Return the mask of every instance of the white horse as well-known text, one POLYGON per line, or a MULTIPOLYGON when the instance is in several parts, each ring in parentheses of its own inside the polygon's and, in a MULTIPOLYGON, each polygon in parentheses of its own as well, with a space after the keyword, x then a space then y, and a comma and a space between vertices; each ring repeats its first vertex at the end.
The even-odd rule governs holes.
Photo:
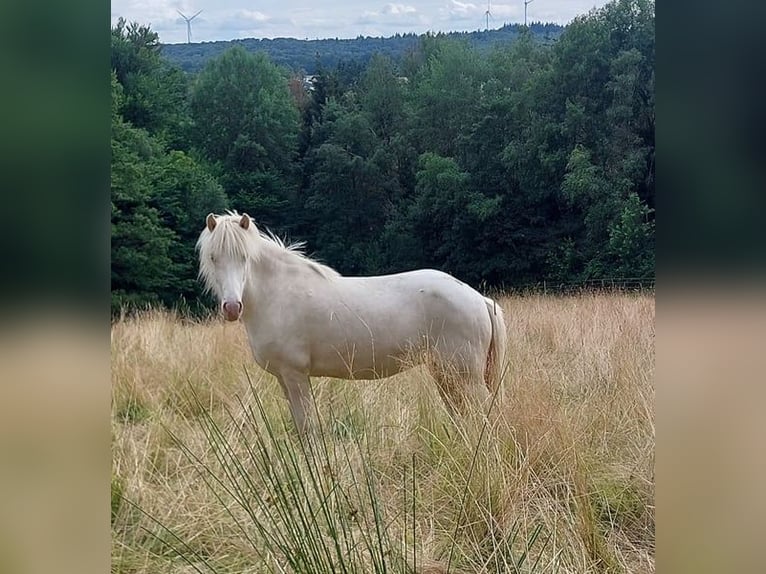
POLYGON ((301 433, 308 429, 306 414, 311 402, 310 375, 347 379, 370 379, 387 377, 423 362, 427 365, 450 412, 462 407, 467 396, 485 397, 499 386, 505 353, 506 328, 501 307, 456 278, 437 270, 419 270, 384 276, 346 277, 300 253, 300 245, 287 246, 277 238, 259 231, 248 215, 229 211, 227 215, 209 214, 197 244, 200 260, 200 276, 206 287, 218 297, 224 317, 229 321, 243 320, 256 363, 277 378, 285 393, 296 426, 301 433))

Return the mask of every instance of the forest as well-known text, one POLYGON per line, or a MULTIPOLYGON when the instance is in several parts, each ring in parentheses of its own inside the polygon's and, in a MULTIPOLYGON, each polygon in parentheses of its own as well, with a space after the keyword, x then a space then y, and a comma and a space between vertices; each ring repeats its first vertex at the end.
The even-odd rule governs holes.
MULTIPOLYGON (((284 66, 292 70, 315 74, 319 63, 323 66, 333 68, 340 64, 366 65, 374 54, 386 55, 396 60, 419 47, 420 37, 412 32, 388 37, 359 36, 355 38, 298 39, 294 38, 247 38, 234 40, 193 43, 165 44, 161 48, 162 56, 185 71, 190 72, 199 72, 210 58, 220 56, 224 51, 239 45, 248 51, 264 51, 273 63, 284 66)), ((562 26, 550 23, 532 22, 526 30, 521 24, 507 24, 499 28, 466 32, 440 32, 435 35, 440 38, 463 41, 479 51, 487 51, 497 44, 507 44, 523 33, 529 34, 541 43, 550 42, 558 38, 563 30, 562 26)))
POLYGON ((266 51, 235 45, 207 60, 198 72, 186 71, 165 56, 157 34, 144 24, 120 20, 111 30, 111 279, 113 312, 151 305, 189 308, 207 304, 196 278, 195 242, 207 213, 233 209, 248 213, 260 227, 293 241, 305 241, 307 253, 345 274, 383 274, 424 267, 441 269, 482 290, 629 280, 652 282, 655 266, 655 4, 648 0, 617 0, 574 19, 553 42, 522 31, 513 39, 481 50, 462 38, 425 34, 399 55, 374 53, 363 63, 341 60, 330 66, 318 59, 310 82, 302 71, 273 61, 266 51))

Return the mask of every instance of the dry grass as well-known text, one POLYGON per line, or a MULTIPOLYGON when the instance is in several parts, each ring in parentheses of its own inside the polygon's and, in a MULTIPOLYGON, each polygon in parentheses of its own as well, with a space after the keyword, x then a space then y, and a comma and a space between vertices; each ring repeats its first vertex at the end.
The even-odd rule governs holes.
POLYGON ((379 571, 435 573, 456 572, 654 572, 654 298, 648 295, 627 295, 515 296, 503 299, 509 334, 508 366, 502 391, 486 424, 478 418, 460 428, 451 425, 433 384, 420 368, 383 381, 357 382, 317 379, 313 385, 324 434, 307 453, 283 423, 288 411, 277 382, 253 365, 242 326, 218 322, 189 322, 159 311, 116 323, 112 328, 113 444, 113 572, 204 572, 203 561, 218 572, 379 571), (334 544, 339 548, 324 569, 298 566, 290 548, 316 535, 320 553, 334 544), (156 523, 160 522, 182 540, 194 566, 180 559, 171 548, 183 546, 156 523), (282 545, 267 542, 273 536, 286 536, 297 533, 282 545), (271 458, 266 466, 258 462, 259 448, 271 458), (319 524, 299 524, 306 515, 319 524))

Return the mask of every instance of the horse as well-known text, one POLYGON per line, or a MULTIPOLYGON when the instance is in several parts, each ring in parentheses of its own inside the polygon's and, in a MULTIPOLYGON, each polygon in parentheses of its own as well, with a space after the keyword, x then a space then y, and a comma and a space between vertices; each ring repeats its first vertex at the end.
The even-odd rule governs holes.
POLYGON ((199 255, 199 277, 207 292, 212 292, 220 303, 220 312, 227 321, 244 323, 253 357, 259 366, 276 377, 285 394, 295 426, 303 434, 311 427, 306 415, 311 403, 310 377, 315 376, 354 380, 384 378, 425 363, 451 416, 464 407, 464 398, 474 396, 484 400, 500 386, 506 350, 506 327, 501 306, 449 274, 429 268, 381 276, 345 276, 302 253, 303 244, 287 244, 271 232, 261 231, 248 215, 229 210, 224 215, 209 214, 196 245, 199 255))

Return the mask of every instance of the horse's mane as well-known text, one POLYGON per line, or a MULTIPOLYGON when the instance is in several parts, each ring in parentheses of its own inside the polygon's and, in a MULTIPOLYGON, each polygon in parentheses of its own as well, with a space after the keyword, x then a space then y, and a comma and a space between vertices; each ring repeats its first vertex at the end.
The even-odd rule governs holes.
POLYGON ((225 215, 216 216, 216 225, 212 233, 206 226, 199 237, 196 246, 200 253, 200 268, 199 275, 207 286, 212 286, 213 267, 210 263, 210 255, 219 253, 256 262, 266 255, 279 259, 306 266, 319 275, 327 279, 338 277, 339 273, 330 267, 311 258, 304 253, 305 242, 294 242, 288 243, 269 230, 262 231, 251 221, 252 229, 244 229, 239 225, 242 215, 234 211, 227 210, 225 215))

